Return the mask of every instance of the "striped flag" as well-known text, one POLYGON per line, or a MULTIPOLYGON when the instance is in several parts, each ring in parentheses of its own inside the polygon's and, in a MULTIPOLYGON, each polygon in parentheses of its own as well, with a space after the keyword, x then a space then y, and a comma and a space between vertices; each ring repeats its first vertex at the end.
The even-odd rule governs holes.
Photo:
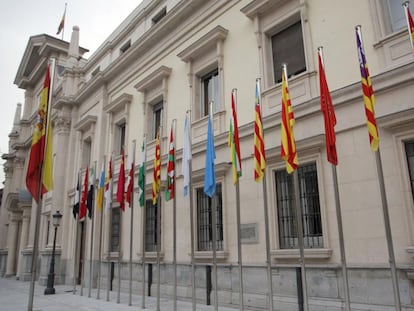
POLYGON ((173 130, 173 124, 172 122, 170 134, 169 152, 168 156, 167 173, 167 187, 165 195, 166 195, 166 201, 169 201, 170 199, 174 199, 175 181, 175 144, 173 130))
POLYGON ((141 160, 139 172, 138 187, 139 185, 139 198, 140 206, 143 207, 145 202, 145 172, 146 152, 146 139, 144 138, 141 149, 141 160))
POLYGON ((236 110, 235 103, 235 90, 233 90, 231 94, 231 102, 232 114, 230 120, 230 126, 228 140, 228 144, 230 148, 230 156, 232 163, 233 180, 233 184, 237 184, 238 180, 242 175, 241 159, 240 152, 240 146, 238 130, 238 126, 236 110))
POLYGON ((112 178, 113 174, 112 167, 112 157, 110 157, 109 162, 108 169, 108 173, 106 177, 105 187, 105 191, 104 195, 105 199, 105 210, 111 208, 112 200, 112 182, 113 182, 112 178))
POLYGON ((102 164, 102 168, 100 174, 98 185, 97 204, 98 209, 101 213, 103 205, 103 200, 105 184, 105 164, 104 161, 102 164))
POLYGON ((327 158, 330 163, 334 165, 338 164, 337 154, 336 147, 336 136, 334 128, 336 124, 336 118, 334 109, 328 86, 326 79, 322 57, 322 53, 321 49, 318 49, 319 74, 320 88, 320 100, 321 110, 323 114, 324 118, 325 134, 326 146, 327 158))
POLYGON ((368 129, 370 145, 373 151, 377 151, 379 143, 379 138, 374 109, 375 103, 375 98, 367 63, 363 46, 361 28, 361 26, 356 26, 356 36, 359 64, 361 76, 361 80, 363 96, 365 106, 366 120, 368 129))
POLYGON ((414 50, 414 22, 409 8, 409 4, 408 0, 405 4, 404 2, 404 8, 407 21, 408 30, 409 32, 411 45, 414 50))
POLYGON ((58 27, 56 35, 59 35, 60 33, 64 28, 65 20, 66 10, 66 6, 65 4, 65 8, 62 18, 58 27))
POLYGON ((152 194, 152 198, 153 204, 154 206, 157 202, 157 198, 160 191, 161 179, 160 174, 161 176, 161 166, 160 151, 161 153, 160 146, 159 134, 158 132, 156 139, 155 151, 154 156, 154 168, 153 173, 152 194))
POLYGON ((125 165, 124 161, 125 161, 124 153, 124 149, 122 147, 122 155, 120 164, 118 180, 117 187, 117 194, 116 199, 117 201, 120 205, 120 209, 125 212, 125 165))
POLYGON ((215 160, 216 156, 215 154, 214 139, 214 135, 212 125, 212 107, 210 110, 208 121, 207 141, 206 152, 205 170, 204 183, 204 193, 211 198, 214 196, 216 189, 215 165, 215 160))
POLYGON ((53 175, 52 136, 51 123, 48 122, 49 100, 50 84, 51 80, 50 73, 50 67, 47 66, 45 78, 42 91, 40 97, 39 107, 33 133, 32 142, 26 178, 26 185, 33 198, 37 203, 39 200, 39 189, 42 195, 53 189, 53 175))
POLYGON ((190 128, 190 122, 188 114, 187 113, 185 117, 184 130, 183 153, 182 160, 182 172, 184 179, 184 187, 183 191, 185 197, 188 194, 191 177, 190 166, 190 162, 192 159, 191 143, 190 134, 191 133, 190 128))
POLYGON ((80 221, 84 220, 87 214, 87 206, 88 192, 89 176, 88 178, 89 173, 89 169, 87 166, 86 168, 84 180, 83 189, 81 197, 79 212, 79 221, 80 221))
POLYGON ((265 173, 266 165, 265 149, 264 138, 262 123, 261 111, 260 90, 260 80, 258 79, 256 80, 255 101, 255 112, 254 135, 254 178, 256 182, 260 182, 263 178, 265 173))
POLYGON ((289 174, 298 168, 298 164, 299 164, 297 156, 295 139, 294 136, 293 128, 295 121, 292 107, 288 89, 286 66, 284 64, 282 71, 282 91, 281 128, 281 156, 285 161, 286 169, 289 174))
POLYGON ((134 184, 134 180, 135 160, 135 140, 133 143, 132 158, 129 172, 128 179, 128 184, 126 194, 126 198, 125 198, 129 205, 129 207, 132 207, 133 190, 134 184))

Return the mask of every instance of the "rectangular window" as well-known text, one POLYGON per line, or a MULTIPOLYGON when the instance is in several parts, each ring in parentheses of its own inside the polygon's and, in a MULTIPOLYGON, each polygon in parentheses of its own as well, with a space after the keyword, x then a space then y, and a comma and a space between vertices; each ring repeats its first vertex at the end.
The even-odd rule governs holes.
POLYGON ((153 114, 153 118, 152 122, 153 128, 152 127, 153 138, 155 139, 162 123, 162 117, 163 105, 163 101, 162 101, 152 106, 153 114))
POLYGON ((122 54, 126 52, 131 46, 131 40, 128 40, 120 49, 120 54, 122 54))
MULTIPOLYGON (((402 4, 407 1, 405 0, 388 0, 388 6, 390 14, 392 31, 395 32, 405 27, 407 27, 407 22, 403 5, 402 4)), ((412 1, 411 1, 409 6, 411 14, 413 14, 414 6, 414 2, 412 1)))
POLYGON ((82 159, 82 166, 85 167, 89 166, 90 164, 91 154, 91 150, 92 144, 90 139, 88 139, 83 141, 82 159))
POLYGON ((414 141, 410 141, 405 143, 405 148, 409 173, 411 183, 411 187, 413 198, 414 200, 414 141))
POLYGON ((280 83, 282 72, 281 65, 286 62, 289 76, 293 76, 306 71, 306 64, 301 21, 299 21, 275 34, 271 37, 274 75, 274 79, 275 83, 280 83))
POLYGON ((218 111, 220 106, 219 99, 219 82, 218 69, 215 70, 206 75, 201 78, 201 86, 202 90, 201 99, 201 117, 208 115, 209 111, 209 106, 210 102, 213 102, 213 112, 218 111))
POLYGON ((160 239, 158 239, 157 228, 158 204, 153 205, 152 200, 153 199, 149 200, 146 200, 146 217, 145 222, 146 220, 145 241, 145 250, 149 252, 153 252, 157 251, 158 241, 160 241, 160 239))
POLYGON ((119 241, 120 233, 120 207, 116 207, 111 209, 111 214, 112 212, 111 219, 111 244, 110 251, 113 252, 119 252, 120 248, 120 239, 119 241))
MULTIPOLYGON (((205 194, 203 188, 199 188, 196 190, 197 194, 197 219, 198 241, 198 251, 209 251, 213 250, 212 245, 212 199, 205 194)), ((222 195, 221 184, 217 184, 216 189, 215 197, 216 207, 216 250, 223 250, 223 220, 222 199, 222 195)))
MULTIPOLYGON (((300 199, 301 205, 303 225, 304 245, 307 248, 323 248, 322 228, 317 175, 316 163, 311 163, 299 167, 298 171, 300 199)), ((294 200, 293 177, 284 170, 275 171, 277 200, 280 246, 282 249, 297 248, 298 244, 297 225, 294 200)))
POLYGON ((166 16, 166 7, 165 7, 153 17, 152 20, 153 25, 157 24, 160 20, 166 16))
POLYGON ((122 124, 117 125, 117 150, 118 154, 120 154, 122 153, 122 149, 125 145, 126 126, 126 124, 124 123, 120 123, 122 124))

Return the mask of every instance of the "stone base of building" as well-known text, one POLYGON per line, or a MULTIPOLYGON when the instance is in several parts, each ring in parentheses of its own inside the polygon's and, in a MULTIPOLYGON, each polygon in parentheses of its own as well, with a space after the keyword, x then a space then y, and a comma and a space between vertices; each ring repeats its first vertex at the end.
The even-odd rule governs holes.
MULTIPOLYGON (((348 269, 350 293, 353 309, 362 310, 377 310, 388 311, 395 310, 392 284, 390 270, 386 268, 372 268, 362 267, 348 269)), ((342 273, 341 267, 323 266, 306 267, 307 284, 309 309, 313 311, 344 311, 344 295, 342 273)), ((292 311, 299 310, 297 285, 300 271, 297 267, 279 267, 275 265, 272 269, 273 299, 275 310, 292 311)), ((269 310, 266 266, 243 266, 243 276, 244 306, 250 310, 269 310)), ((239 303, 239 274, 237 265, 225 265, 219 264, 217 268, 219 305, 237 307, 239 303)), ((111 262, 108 270, 108 262, 101 262, 101 268, 100 287, 102 292, 106 292, 109 283, 110 291, 118 291, 118 283, 122 292, 129 292, 129 262, 121 262, 121 280, 118 282, 118 262, 111 262)), ((214 275, 212 266, 197 264, 195 270, 197 304, 214 304, 214 275)), ((179 300, 191 301, 192 288, 191 277, 191 265, 177 264, 177 296, 179 300)), ((401 302, 405 310, 414 310, 411 297, 414 289, 405 269, 398 269, 401 302)), ((173 266, 169 264, 160 264, 160 295, 165 298, 173 299, 173 266)), ((145 295, 156 297, 157 293, 157 263, 147 263, 145 269, 145 295)), ((138 263, 132 263, 132 290, 134 294, 142 295, 142 265, 138 263)), ((98 262, 93 263, 93 269, 92 287, 97 288, 98 262)), ((84 285, 87 289, 89 285, 89 264, 86 264, 84 285)))
MULTIPOLYGON (((40 252, 40 257, 41 259, 40 264, 39 277, 38 281, 40 285, 45 286, 47 285, 47 281, 52 255, 52 249, 45 249, 41 251, 40 252)), ((54 270, 55 278, 54 285, 63 284, 64 279, 62 271, 62 267, 60 261, 61 254, 61 250, 56 250, 55 253, 55 263, 54 270)))

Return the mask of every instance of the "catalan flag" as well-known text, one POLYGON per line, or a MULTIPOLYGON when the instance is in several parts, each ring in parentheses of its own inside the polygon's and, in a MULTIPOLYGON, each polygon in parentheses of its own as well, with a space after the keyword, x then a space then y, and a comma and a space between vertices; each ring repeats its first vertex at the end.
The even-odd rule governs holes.
POLYGON ((289 174, 298 168, 299 163, 298 161, 296 149, 296 144, 294 136, 293 128, 295 121, 289 93, 288 89, 287 80, 286 65, 284 65, 282 72, 282 91, 281 128, 281 156, 285 161, 286 169, 289 174))
POLYGON ((122 155, 120 164, 118 180, 117 187, 117 194, 116 199, 117 201, 120 205, 120 209, 125 212, 125 164, 124 149, 122 149, 122 155))
POLYGON ((50 83, 50 67, 48 65, 42 91, 40 97, 39 107, 33 133, 32 142, 26 178, 26 185, 28 190, 37 203, 39 200, 39 191, 41 196, 49 191, 53 189, 53 171, 52 166, 53 162, 52 149, 52 136, 51 123, 48 122, 49 101, 50 83))
POLYGON ((361 30, 361 26, 356 26, 356 36, 358 56, 361 76, 361 80, 363 96, 365 106, 366 120, 368 129, 370 145, 373 151, 377 151, 379 143, 379 138, 374 109, 375 103, 375 98, 370 76, 363 46, 361 30))
POLYGON ((324 68, 321 47, 318 51, 319 72, 320 90, 320 100, 321 110, 323 114, 324 118, 325 134, 326 146, 327 158, 330 163, 334 165, 338 164, 337 154, 336 147, 336 136, 334 128, 336 124, 336 118, 335 113, 326 78, 324 68))
POLYGON ((158 195, 160 191, 161 179, 161 158, 160 154, 161 150, 160 149, 160 145, 159 134, 157 134, 155 147, 154 160, 153 180, 152 187, 152 200, 154 205, 157 203, 158 195))
POLYGON ((407 3, 404 3, 405 15, 406 15, 408 30, 409 32, 411 45, 414 50, 414 23, 409 7, 409 2, 405 2, 407 3))
POLYGON ((260 80, 258 79, 256 80, 255 101, 255 112, 254 135, 254 178, 256 182, 260 182, 263 178, 265 173, 266 165, 265 149, 263 129, 262 122, 261 112, 260 91, 260 80))
POLYGON ((171 126, 170 136, 169 149, 168 159, 167 170, 167 187, 165 195, 166 197, 166 201, 168 201, 172 199, 174 199, 175 187, 175 144, 173 130, 173 123, 171 126))
POLYGON ((236 109, 235 102, 235 90, 233 90, 231 94, 231 104, 232 112, 230 120, 230 124, 228 140, 228 144, 230 148, 230 156, 232 163, 233 180, 233 184, 237 184, 238 180, 242 175, 241 159, 240 152, 240 146, 238 130, 238 126, 236 109))

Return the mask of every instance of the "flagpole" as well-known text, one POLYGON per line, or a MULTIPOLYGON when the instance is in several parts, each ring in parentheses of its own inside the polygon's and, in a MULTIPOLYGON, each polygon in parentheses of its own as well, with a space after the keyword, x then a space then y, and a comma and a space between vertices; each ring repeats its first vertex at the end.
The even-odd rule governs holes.
MULTIPOLYGON (((118 275, 117 302, 119 305, 120 301, 120 297, 121 277, 121 259, 122 239, 122 218, 123 213, 121 213, 121 207, 119 206, 118 208, 120 209, 119 230, 119 241, 118 260, 118 275)), ((124 156, 121 159, 121 164, 122 166, 122 161, 124 161, 124 156)), ((122 154, 124 155, 124 149, 123 148, 122 154)), ((118 184, 119 182, 119 175, 118 177, 118 184)), ((124 148, 124 146, 121 147, 124 148)))
POLYGON ((395 304, 396 311, 401 311, 400 294, 399 289, 398 278, 395 260, 394 249, 393 245, 391 228, 390 223, 386 193, 381 156, 379 146, 378 150, 374 151, 375 155, 379 184, 380 190, 383 213, 385 226, 385 230, 388 249, 389 257, 390 268, 392 277, 393 289, 395 304))
POLYGON ((176 311, 177 309, 177 266, 176 253, 177 245, 176 240, 177 236, 176 227, 176 182, 175 184, 176 178, 175 179, 176 169, 175 146, 176 133, 177 119, 173 119, 173 125, 172 132, 173 130, 174 160, 173 158, 174 164, 174 172, 172 184, 174 185, 173 190, 173 244, 173 271, 174 269, 173 284, 174 288, 173 289, 173 295, 174 305, 173 310, 176 311))
POLYGON ((143 143, 144 145, 144 157, 143 161, 140 165, 144 165, 143 187, 142 192, 143 199, 142 214, 142 293, 141 308, 144 309, 145 307, 145 253, 145 242, 146 220, 146 211, 145 190, 145 179, 146 173, 145 169, 147 146, 146 141, 146 137, 145 133, 143 137, 144 141, 143 143))
MULTIPOLYGON (((347 265, 346 260, 343 227, 341 208, 340 202, 338 182, 337 171, 335 162, 331 162, 333 181, 335 202, 338 230, 340 248, 341 262, 342 267, 343 281, 345 301, 345 311, 351 311, 350 301, 349 286, 347 265)), ((320 56, 322 68, 324 68, 323 48, 322 46, 318 48, 318 52, 320 56)), ((321 99, 322 97, 322 85, 321 87, 321 99)), ((326 90, 327 88, 327 82, 326 84, 326 90)), ((325 132, 328 132, 327 128, 325 132)), ((329 154, 328 159, 329 161, 329 154)), ((322 104, 322 98, 321 101, 322 104)), ((325 143, 328 144, 328 142, 325 143)))
MULTIPOLYGON (((193 206, 192 208, 193 202, 192 179, 192 156, 188 160, 188 166, 189 174, 188 187, 187 191, 189 192, 190 226, 190 250, 191 254, 190 255, 191 259, 192 291, 192 311, 196 311, 196 292, 195 275, 194 252, 194 222, 193 224, 194 219, 193 206)), ((186 113, 188 117, 187 120, 188 133, 184 133, 189 136, 184 139, 188 139, 188 148, 191 148, 192 141, 191 138, 191 110, 187 110, 186 113)), ((187 165, 183 163, 182 165, 187 165)))
MULTIPOLYGON (((112 176, 108 176, 108 183, 110 202, 109 207, 109 211, 107 215, 108 217, 108 224, 109 228, 108 233, 108 241, 107 246, 108 244, 107 255, 107 290, 106 301, 110 300, 111 275, 111 261, 110 257, 111 247, 111 233, 112 229, 110 224, 110 220, 112 215, 112 207, 113 185, 113 166, 112 164, 114 153, 113 151, 111 154, 110 162, 109 167, 110 165, 110 175, 112 176)), ((107 205, 106 199, 105 201, 105 205, 107 205)))
POLYGON ((299 259, 301 267, 302 283, 302 290, 304 302, 304 311, 308 311, 309 309, 308 304, 307 285, 305 265, 304 250, 304 242, 303 229, 302 214, 300 200, 299 183, 298 174, 298 169, 293 172, 294 196, 295 207, 296 213, 297 224, 298 244, 300 256, 300 259, 299 259))
MULTIPOLYGON (((270 310, 274 310, 273 296, 272 275, 271 257, 270 252, 270 242, 269 227, 268 212, 267 189, 267 184, 266 180, 265 171, 264 172, 262 180, 263 195, 264 217, 265 233, 266 255, 267 273, 268 289, 269 293, 268 294, 269 304, 270 310)), ((259 102, 261 106, 261 92, 259 91, 257 95, 259 96, 259 102)), ((260 86, 260 78, 256 79, 256 83, 260 86)))
POLYGON ((77 243, 79 236, 79 229, 78 231, 79 223, 79 212, 76 216, 75 223, 75 234, 74 251, 74 255, 73 274, 73 293, 75 296, 76 292, 76 261, 78 257, 78 252, 77 243))
MULTIPOLYGON (((157 235, 157 246, 156 244, 157 249, 156 253, 157 269, 157 290, 156 307, 156 311, 160 311, 160 262, 161 240, 161 223, 160 225, 161 217, 161 206, 160 197, 161 189, 157 189, 158 192, 156 193, 157 199, 157 203, 156 201, 157 207, 157 229, 156 227, 157 235)), ((162 138, 161 131, 162 127, 160 125, 158 135, 159 150, 160 154, 159 156, 161 162, 161 142, 162 138)), ((154 171, 158 165, 157 163, 154 163, 154 171)), ((156 153, 157 151, 155 147, 155 159, 157 159, 157 155, 156 153)), ((154 176, 154 178, 158 178, 158 176, 154 176)), ((161 163, 160 164, 160 169, 161 167, 161 163)))
MULTIPOLYGON (((80 296, 83 296, 84 282, 84 277, 85 263, 86 249, 87 251, 86 242, 84 239, 83 251, 83 257, 81 273, 81 285, 80 296)), ((83 220, 84 224, 84 226, 83 237, 81 234, 81 239, 86 236, 87 226, 87 219, 86 221, 87 216, 86 214, 83 220)))
MULTIPOLYGON (((101 265, 102 249, 103 229, 103 212, 104 214, 103 199, 104 193, 102 193, 102 196, 101 201, 102 199, 100 210, 101 208, 100 221, 100 230, 99 241, 98 260, 98 275, 97 294, 97 299, 100 299, 100 291, 101 279, 100 281, 101 275, 101 265)), ((105 175, 106 167, 106 157, 104 154, 103 161, 103 169, 105 175)), ((102 191, 104 192, 105 187, 105 183, 104 185, 104 189, 102 191)))
MULTIPOLYGON (((32 311, 33 307, 34 292, 35 286, 37 268, 37 264, 39 249, 38 251, 39 243, 40 220, 42 205, 42 185, 44 161, 46 153, 47 148, 45 147, 43 151, 42 160, 40 164, 39 175, 39 179, 38 198, 36 215, 35 224, 35 232, 33 248, 31 267, 31 279, 29 291, 29 295, 28 310, 32 311)), ((50 79, 50 87, 48 96, 48 100, 47 121, 45 133, 45 146, 47 146, 48 134, 48 127, 50 126, 51 106, 51 102, 53 89, 56 58, 51 58, 52 65, 50 79)))
POLYGON ((95 202, 94 198, 95 198, 95 178, 97 166, 97 161, 94 161, 94 169, 92 181, 93 190, 93 196, 91 204, 91 212, 90 210, 91 216, 91 232, 90 253, 89 274, 88 298, 92 297, 91 296, 92 279, 93 273, 93 251, 94 231, 94 210, 93 206, 95 202))
MULTIPOLYGON (((244 310, 243 287, 243 277, 242 260, 241 237, 241 228, 240 205, 240 196, 239 179, 237 176, 237 180, 235 185, 236 199, 236 208, 237 230, 237 239, 238 255, 239 277, 239 309, 242 311, 244 310)), ((237 89, 233 89, 236 99, 235 101, 236 105, 235 109, 237 109, 237 89)))
POLYGON ((132 304, 132 263, 133 241, 133 221, 134 213, 133 202, 134 194, 133 196, 134 190, 134 184, 133 182, 134 178, 135 158, 136 140, 131 141, 133 142, 132 164, 131 166, 132 174, 130 171, 130 173, 132 180, 129 181, 132 183, 132 186, 130 202, 131 215, 130 228, 130 244, 129 265, 129 301, 128 305, 131 306, 132 304))

